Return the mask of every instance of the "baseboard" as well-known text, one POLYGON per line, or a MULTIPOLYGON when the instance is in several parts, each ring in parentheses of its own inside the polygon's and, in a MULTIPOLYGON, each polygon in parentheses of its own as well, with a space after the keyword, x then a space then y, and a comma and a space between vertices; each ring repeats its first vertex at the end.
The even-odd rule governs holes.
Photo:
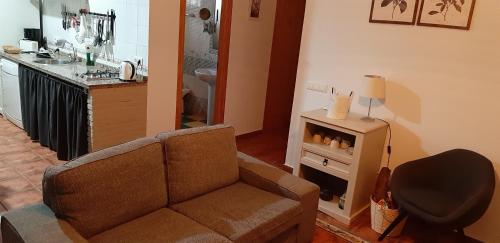
POLYGON ((263 130, 256 130, 258 131, 254 131, 252 132, 239 135, 236 136, 237 139, 242 139, 258 135, 263 133, 263 130))
POLYGON ((294 170, 294 166, 292 166, 285 162, 284 166, 291 169, 293 171, 294 170))

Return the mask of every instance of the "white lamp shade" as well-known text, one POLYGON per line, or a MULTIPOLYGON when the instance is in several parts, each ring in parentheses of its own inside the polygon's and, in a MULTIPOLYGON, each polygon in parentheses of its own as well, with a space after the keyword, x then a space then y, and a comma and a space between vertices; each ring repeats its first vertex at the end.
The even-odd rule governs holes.
POLYGON ((374 75, 365 75, 365 79, 363 85, 363 91, 361 92, 361 96, 369 98, 380 99, 384 99, 385 97, 386 83, 384 78, 380 76, 374 75))

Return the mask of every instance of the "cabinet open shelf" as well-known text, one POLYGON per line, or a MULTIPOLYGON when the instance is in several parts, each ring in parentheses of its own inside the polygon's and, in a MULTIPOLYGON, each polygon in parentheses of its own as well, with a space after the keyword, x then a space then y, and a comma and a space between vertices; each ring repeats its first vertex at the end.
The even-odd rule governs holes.
POLYGON ((332 147, 328 144, 324 143, 324 139, 327 137, 332 140, 335 139, 341 140, 338 142, 346 141, 351 145, 347 147, 355 148, 356 144, 356 135, 352 133, 344 131, 338 130, 323 126, 314 122, 306 122, 303 140, 303 148, 322 155, 338 160, 347 164, 351 164, 353 159, 353 154, 348 153, 347 149, 342 149, 338 147, 332 147), (314 135, 320 135, 323 140, 319 143, 314 141, 314 135))
POLYGON ((329 145, 321 144, 316 144, 311 141, 304 141, 303 146, 303 148, 312 152, 328 157, 333 158, 337 160, 346 164, 351 164, 353 159, 353 155, 348 154, 346 150, 344 149, 336 148, 332 149, 329 145))
MULTIPOLYGON (((347 180, 335 176, 329 173, 326 173, 313 167, 308 166, 307 164, 303 163, 301 166, 301 177, 318 185, 322 191, 323 190, 328 189, 334 194, 333 199, 328 201, 320 199, 319 202, 319 209, 324 212, 328 214, 340 215, 344 217, 346 213, 343 208, 339 205, 340 197, 347 192, 348 183, 347 180)), ((348 202, 344 202, 344 206, 345 204, 348 202)))
POLYGON ((320 211, 324 212, 329 215, 334 214, 338 215, 342 215, 344 214, 344 210, 340 209, 338 205, 339 201, 339 197, 336 197, 336 195, 332 201, 325 201, 320 199, 319 201, 319 205, 318 206, 320 211))

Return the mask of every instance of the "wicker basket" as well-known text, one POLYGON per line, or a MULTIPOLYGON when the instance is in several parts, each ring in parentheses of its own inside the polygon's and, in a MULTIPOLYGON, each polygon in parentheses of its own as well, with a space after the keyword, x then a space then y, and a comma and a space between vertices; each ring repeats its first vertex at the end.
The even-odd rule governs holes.
MULTIPOLYGON (((387 228, 396 218, 399 214, 399 211, 396 209, 390 209, 386 207, 388 206, 383 206, 379 204, 373 200, 371 200, 371 228, 378 233, 382 234, 387 228)), ((406 219, 402 220, 392 231, 389 236, 395 237, 400 235, 406 223, 406 219)))

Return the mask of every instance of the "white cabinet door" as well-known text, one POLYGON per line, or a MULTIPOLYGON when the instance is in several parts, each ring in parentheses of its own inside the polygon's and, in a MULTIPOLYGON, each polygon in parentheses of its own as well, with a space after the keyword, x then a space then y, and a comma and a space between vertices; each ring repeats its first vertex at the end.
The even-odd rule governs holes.
POLYGON ((4 71, 2 73, 3 94, 4 106, 4 113, 7 118, 12 122, 18 126, 22 128, 22 120, 21 107, 20 96, 19 77, 16 75, 14 75, 4 71))
POLYGON ((2 81, 2 68, 3 64, 0 59, 0 114, 4 115, 3 109, 4 105, 3 104, 3 94, 4 90, 3 92, 2 81))

